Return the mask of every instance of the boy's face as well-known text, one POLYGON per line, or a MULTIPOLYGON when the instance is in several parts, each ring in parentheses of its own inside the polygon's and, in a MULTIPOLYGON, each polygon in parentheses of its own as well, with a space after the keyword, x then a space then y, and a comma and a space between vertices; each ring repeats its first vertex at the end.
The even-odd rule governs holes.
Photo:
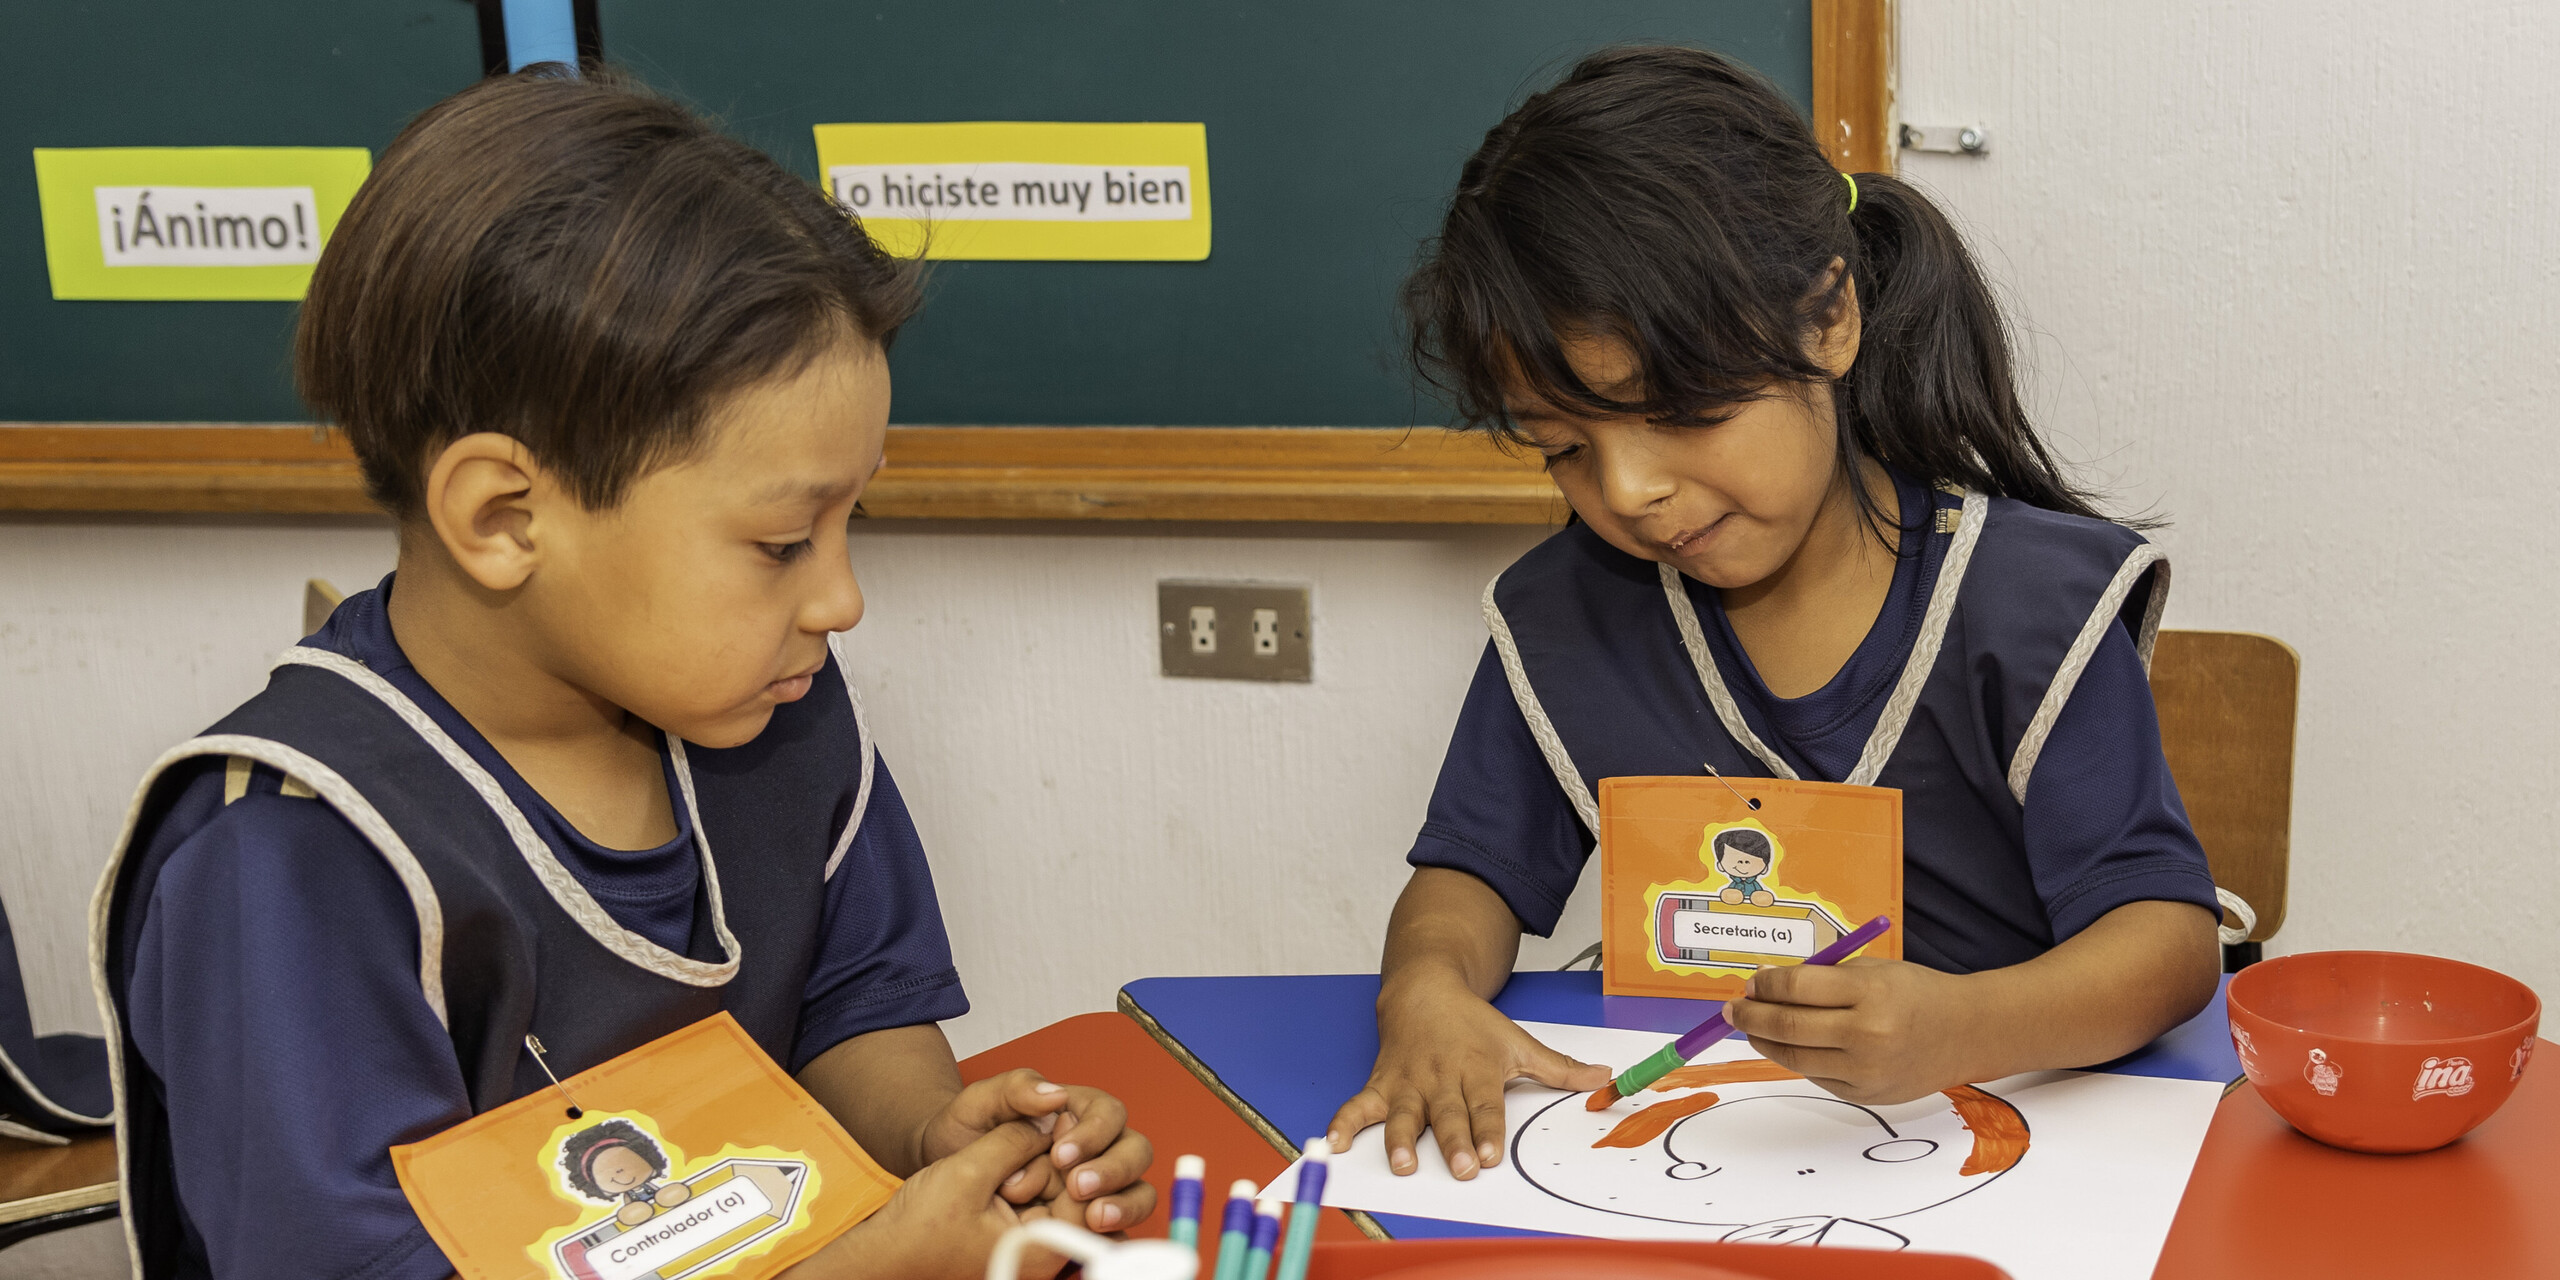
POLYGON ((1721 851, 1718 860, 1719 868, 1729 875, 1739 878, 1755 878, 1768 868, 1768 862, 1759 856, 1736 847, 1728 847, 1721 851))
POLYGON ((846 526, 856 502, 881 463, 890 396, 888 365, 875 344, 850 337, 821 353, 795 375, 751 385, 719 405, 694 456, 643 475, 612 511, 568 513, 553 531, 526 602, 539 611, 555 670, 581 689, 689 742, 709 747, 736 746, 760 734, 776 706, 803 697, 827 656, 827 635, 856 625, 864 603, 849 563, 846 526))

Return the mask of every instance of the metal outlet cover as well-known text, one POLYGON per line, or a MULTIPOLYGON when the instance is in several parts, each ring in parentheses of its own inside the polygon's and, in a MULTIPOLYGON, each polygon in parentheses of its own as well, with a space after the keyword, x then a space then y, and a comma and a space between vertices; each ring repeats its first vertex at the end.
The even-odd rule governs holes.
POLYGON ((1306 683, 1312 681, 1311 589, 1308 585, 1241 581, 1165 580, 1158 583, 1161 672, 1170 677, 1247 680, 1306 683), (1268 609, 1277 614, 1277 652, 1256 654, 1252 626, 1254 611, 1268 609), (1215 644, 1213 652, 1196 652, 1192 634, 1192 610, 1205 607, 1215 611, 1215 644))

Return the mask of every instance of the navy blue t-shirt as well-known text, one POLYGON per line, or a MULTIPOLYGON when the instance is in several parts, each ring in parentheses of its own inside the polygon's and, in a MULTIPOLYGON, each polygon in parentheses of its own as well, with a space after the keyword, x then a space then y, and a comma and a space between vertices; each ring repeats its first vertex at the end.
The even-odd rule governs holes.
MULTIPOLYGON (((2148 681, 2131 636, 2120 623, 2109 627, 2057 719, 2030 779, 2023 813, 2025 857, 2047 920, 2018 922, 2022 932, 2065 940, 2118 906, 2145 899, 2191 902, 2220 915, 2210 874, 2165 761, 2148 681)), ((1492 886, 1528 930, 1544 937, 1554 928, 1594 843, 1526 727, 1494 647, 1489 642, 1466 697, 1426 818, 1407 862, 1466 871, 1492 886)), ((1684 578, 1716 666, 1757 723, 1771 727, 1763 740, 1805 778, 1840 781, 1853 770, 1914 646, 1952 534, 1906 516, 1903 523, 1922 529, 1915 555, 1900 555, 1886 601, 1858 649, 1823 688, 1792 700, 1772 694, 1736 638, 1715 589, 1684 578)), ((1960 499, 1896 479, 1901 512, 1956 509, 1960 499)), ((1968 939, 1942 940, 1965 972, 1985 965, 1961 964, 1968 939)), ((1967 579, 1965 591, 1996 590, 1998 585, 1967 579)))
MULTIPOLYGON (((389 1166, 388 1147, 419 1140, 471 1117, 471 1105, 452 1042, 419 990, 417 918, 399 881, 372 846, 332 809, 264 766, 237 772, 214 759, 185 787, 152 843, 175 846, 142 913, 128 1003, 135 1044, 164 1089, 189 1244, 211 1276, 285 1280, 428 1280, 454 1271, 412 1212, 389 1166)), ((790 1070, 863 1032, 946 1020, 967 1011, 918 837, 886 765, 880 765, 853 841, 826 889, 817 955, 807 978, 790 1070)), ((384 615, 385 588, 351 598, 307 644, 357 659, 413 699, 497 780, 568 869, 621 924, 680 954, 689 942, 700 881, 689 812, 669 779, 679 836, 654 850, 612 851, 579 834, 407 663, 384 615)))

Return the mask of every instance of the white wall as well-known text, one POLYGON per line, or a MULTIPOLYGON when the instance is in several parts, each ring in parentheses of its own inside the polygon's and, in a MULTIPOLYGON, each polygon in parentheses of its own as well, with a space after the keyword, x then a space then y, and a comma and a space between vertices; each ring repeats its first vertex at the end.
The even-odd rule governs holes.
MULTIPOLYGON (((1992 156, 1911 158, 1969 225, 2030 330, 2035 403, 2060 440, 2131 506, 2163 510, 2179 571, 2171 625, 2264 629, 2305 655, 2292 917, 2277 949, 2367 945, 2433 950, 2496 964, 2560 994, 2553 760, 2560 717, 2549 501, 2560 480, 2542 416, 2560 395, 2553 351, 2557 85, 2543 65, 2560 45, 2560 6, 2277 2, 2125 6, 1972 0, 1902 0, 1905 117, 1990 126, 1992 156)), ((874 603, 855 646, 890 758, 915 803, 979 1008, 956 1032, 964 1052, 1107 1000, 1118 982, 1150 973, 1366 968, 1480 635, 1474 593, 1533 534, 1524 530, 1152 530, 1129 526, 889 526, 866 528, 857 551, 874 603), (1170 682, 1153 675, 1152 582, 1166 576, 1261 576, 1316 584, 1317 683, 1299 688, 1170 682)), ((362 584, 389 562, 388 533, 368 522, 20 522, 0 532, 0 892, 13 908, 44 1027, 90 1027, 79 924, 92 873, 143 763, 256 687, 265 654, 292 638, 304 576, 362 584)))
POLYGON ((2435 951, 2503 968, 2560 997, 2560 858, 2555 858, 2560 675, 2549 660, 2559 614, 2551 411, 2559 397, 2560 147, 2547 124, 2560 113, 2560 4, 2275 0, 2120 5, 2009 0, 1901 0, 1901 110, 1914 123, 1983 123, 1994 141, 1987 157, 1907 156, 1905 166, 1967 222, 2030 332, 2036 406, 2047 425, 2133 508, 2154 507, 2176 521, 2161 537, 2178 565, 2168 625, 2259 630, 2288 639, 2303 655, 2290 921, 2273 950, 2371 946, 2435 951))
MULTIPOLYGON (((1278 532, 1082 525, 896 525, 860 525, 854 553, 870 607, 849 648, 881 742, 926 841, 975 1011, 951 1028, 966 1053, 1075 1012, 1107 1008, 1122 981, 1153 974, 1372 969, 1389 904, 1483 634, 1475 599, 1484 581, 1539 536, 1529 529, 1299 527, 1278 532), (1280 685, 1166 679, 1156 674, 1155 581, 1175 577, 1261 578, 1313 584, 1316 683, 1280 685)), ((320 575, 349 590, 372 583, 392 561, 389 527, 374 521, 0 521, 0 797, 0 897, 11 909, 41 1028, 94 1029, 82 931, 88 894, 136 778, 153 757, 261 687, 268 657, 297 637, 302 580, 320 575)))

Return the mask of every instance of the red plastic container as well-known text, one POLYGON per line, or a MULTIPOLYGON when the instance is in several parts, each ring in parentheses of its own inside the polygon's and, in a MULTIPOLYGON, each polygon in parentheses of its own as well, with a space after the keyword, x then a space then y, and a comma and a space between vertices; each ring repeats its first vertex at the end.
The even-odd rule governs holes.
POLYGON ((2386 952, 2318 952, 2283 957, 2247 967, 2230 984, 2227 1002, 2232 1033, 2246 1074, 2272 1108, 2299 1131, 2330 1146, 2379 1154, 2427 1151, 2452 1142, 2485 1120, 2506 1101, 2531 1058, 2541 1005, 2536 995, 2520 982, 2492 970, 2440 957, 2386 952))

